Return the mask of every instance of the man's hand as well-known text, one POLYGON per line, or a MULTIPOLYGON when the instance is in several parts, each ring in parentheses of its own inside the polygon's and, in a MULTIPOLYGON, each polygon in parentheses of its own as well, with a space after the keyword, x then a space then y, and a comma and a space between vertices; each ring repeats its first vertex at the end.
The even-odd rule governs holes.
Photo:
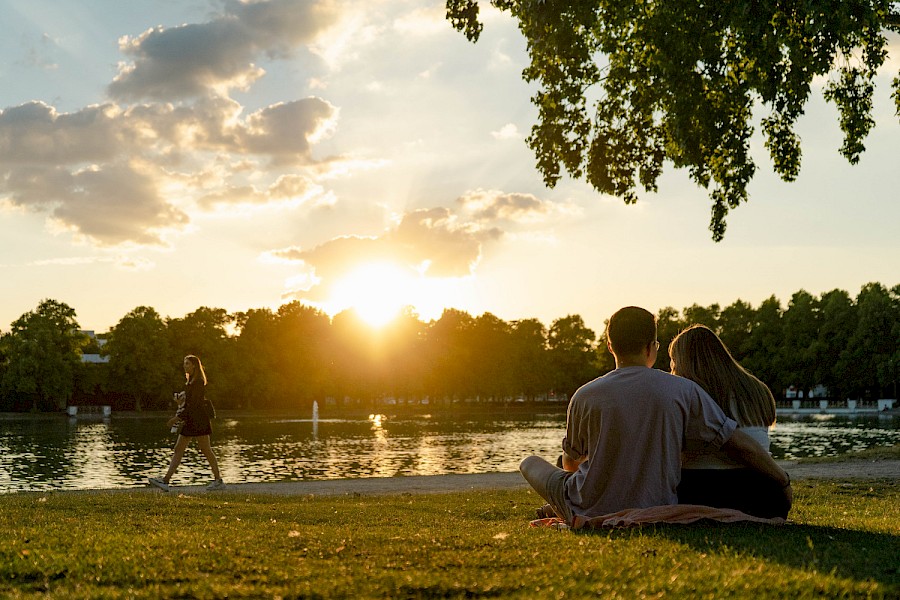
POLYGON ((562 455, 562 467, 565 471, 572 472, 576 472, 580 464, 587 460, 587 457, 582 457, 576 460, 572 458, 564 452, 562 455))

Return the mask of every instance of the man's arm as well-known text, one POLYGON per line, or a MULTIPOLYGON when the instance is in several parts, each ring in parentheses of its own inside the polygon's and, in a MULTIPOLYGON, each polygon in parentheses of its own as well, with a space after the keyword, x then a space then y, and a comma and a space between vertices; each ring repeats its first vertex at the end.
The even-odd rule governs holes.
POLYGON ((729 457, 769 477, 782 486, 789 506, 792 502, 792 493, 790 477, 774 460, 767 451, 749 435, 737 428, 727 441, 723 444, 722 449, 729 457))

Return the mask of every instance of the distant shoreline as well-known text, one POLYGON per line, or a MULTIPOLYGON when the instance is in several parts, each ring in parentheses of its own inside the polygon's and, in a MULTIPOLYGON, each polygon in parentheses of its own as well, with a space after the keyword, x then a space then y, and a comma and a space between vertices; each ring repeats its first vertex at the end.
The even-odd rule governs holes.
MULTIPOLYGON (((554 414, 565 415, 567 403, 516 404, 490 403, 479 403, 438 404, 432 405, 392 405, 362 408, 356 407, 346 409, 330 406, 319 406, 319 419, 365 419, 374 412, 391 416, 408 416, 415 417, 457 415, 514 415, 554 414)), ((217 407, 218 418, 229 417, 258 417, 311 419, 311 412, 307 410, 289 409, 221 409, 217 407)), ((68 417, 66 411, 50 411, 48 412, 0 412, 0 420, 33 419, 68 417)), ((171 410, 119 411, 113 410, 110 418, 158 418, 164 415, 170 416, 174 411, 174 406, 171 410)), ((88 415, 74 418, 89 420, 99 420, 105 418, 98 415, 88 415)))

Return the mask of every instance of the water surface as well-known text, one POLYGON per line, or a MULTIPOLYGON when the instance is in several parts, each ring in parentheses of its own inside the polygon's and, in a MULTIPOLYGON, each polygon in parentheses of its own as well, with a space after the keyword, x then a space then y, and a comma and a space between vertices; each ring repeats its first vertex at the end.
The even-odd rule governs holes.
MULTIPOLYGON (((214 423, 213 443, 224 479, 231 482, 271 482, 292 480, 498 472, 515 471, 523 457, 534 453, 551 458, 558 456, 566 418, 562 414, 482 415, 467 417, 440 415, 397 418, 313 419, 223 414, 214 423)), ((175 437, 165 427, 166 414, 138 417, 116 416, 101 420, 73 419, 56 415, 43 418, 0 419, 0 493, 62 489, 124 488, 144 485, 148 476, 162 476, 169 461, 175 437)), ((870 447, 900 444, 900 417, 782 418, 772 433, 772 453, 777 458, 791 459, 812 456, 831 456, 870 447)), ((204 483, 210 480, 208 465, 196 447, 190 447, 172 483, 183 485, 204 483)))

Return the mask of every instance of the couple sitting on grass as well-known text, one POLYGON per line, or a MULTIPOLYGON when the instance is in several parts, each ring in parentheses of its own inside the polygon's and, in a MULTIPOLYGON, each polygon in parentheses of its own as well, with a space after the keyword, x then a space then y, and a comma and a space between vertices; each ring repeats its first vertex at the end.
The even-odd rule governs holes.
POLYGON ((614 355, 617 369, 580 387, 570 401, 560 467, 532 455, 519 465, 523 476, 548 505, 538 513, 547 517, 556 516, 570 525, 628 509, 644 509, 678 504, 695 505, 737 510, 757 518, 785 518, 793 502, 789 475, 769 455, 768 427, 775 422, 774 400, 768 387, 736 363, 720 339, 706 327, 696 325, 680 333, 669 347, 672 375, 653 368, 659 348, 655 315, 635 306, 618 310, 609 320, 607 331, 608 349, 614 355))

